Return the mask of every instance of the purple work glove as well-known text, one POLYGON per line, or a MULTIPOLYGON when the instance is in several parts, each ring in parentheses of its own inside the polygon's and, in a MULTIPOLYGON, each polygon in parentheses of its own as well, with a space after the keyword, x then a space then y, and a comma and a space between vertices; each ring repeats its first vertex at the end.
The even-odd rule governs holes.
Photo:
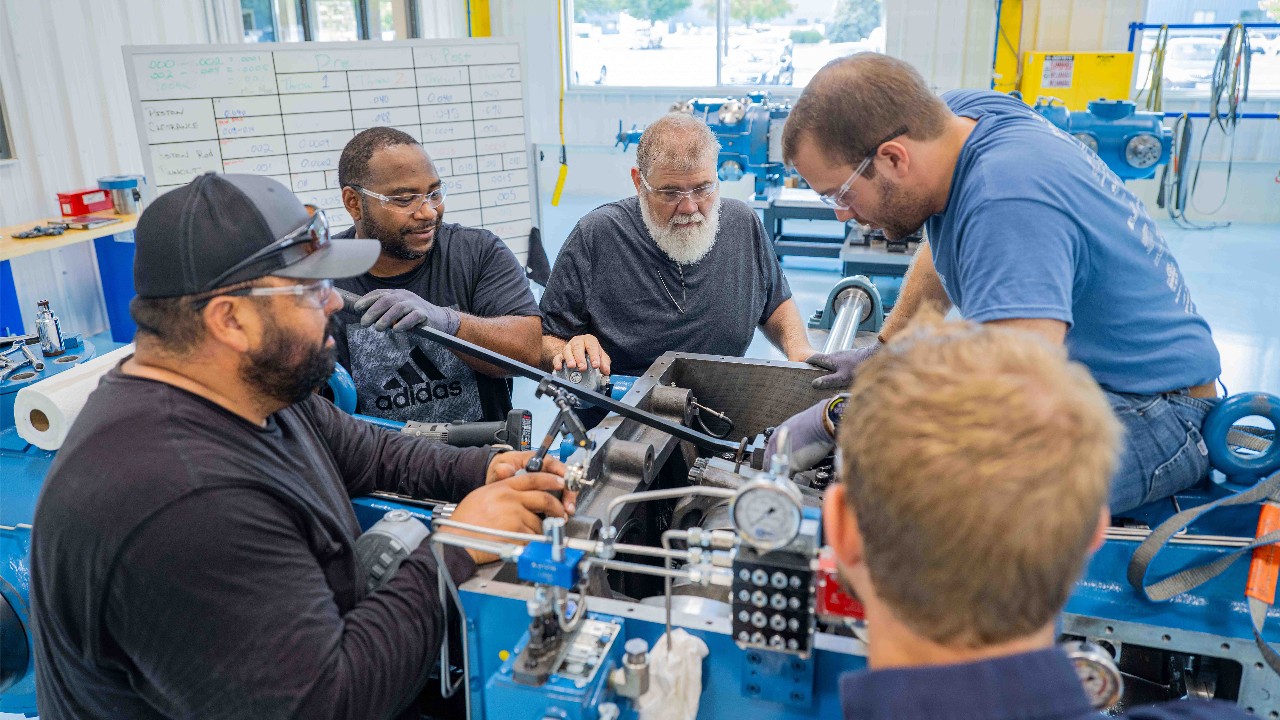
POLYGON ((360 322, 365 327, 372 325, 379 331, 394 330, 403 331, 423 325, 455 336, 460 326, 460 315, 456 310, 435 305, 407 289, 379 289, 370 292, 358 300, 353 307, 354 312, 363 312, 360 322))
POLYGON ((828 408, 832 402, 832 398, 828 398, 790 417, 775 429, 770 436, 766 447, 765 466, 768 467, 774 454, 780 449, 777 445, 783 428, 789 429, 790 445, 790 471, 799 472, 812 468, 824 459, 833 451, 835 443, 831 427, 827 421, 828 408))
POLYGON ((857 369, 881 348, 882 343, 878 340, 872 344, 832 353, 817 353, 807 359, 806 363, 829 371, 829 374, 818 377, 812 383, 813 389, 846 391, 852 383, 857 369))

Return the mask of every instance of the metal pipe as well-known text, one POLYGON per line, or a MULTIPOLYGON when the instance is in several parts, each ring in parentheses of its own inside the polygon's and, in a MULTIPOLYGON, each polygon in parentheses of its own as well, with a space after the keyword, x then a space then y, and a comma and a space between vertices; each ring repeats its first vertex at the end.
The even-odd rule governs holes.
POLYGON ((839 293, 833 304, 836 315, 822 352, 826 354, 853 348, 859 326, 869 317, 872 305, 871 299, 865 291, 856 287, 849 287, 839 293))
POLYGON ((441 519, 431 522, 435 526, 453 528, 486 535, 525 542, 546 542, 550 539, 544 535, 498 530, 477 525, 450 520, 441 519))
POLYGON ((667 577, 686 580, 691 579, 690 575, 684 570, 671 570, 643 564, 614 560, 592 559, 592 563, 601 567, 608 569, 652 575, 660 577, 667 577))
POLYGON ((693 486, 666 490, 647 491, 623 494, 611 501, 607 507, 606 515, 607 519, 607 525, 613 525, 618 507, 630 502, 678 498, 699 495, 711 497, 730 498, 736 494, 736 490, 721 488, 693 486))
MULTIPOLYGON (((673 559, 682 560, 688 560, 688 552, 684 550, 675 550, 665 551, 659 548, 632 544, 616 544, 612 546, 615 553, 656 557, 660 558, 669 556, 673 559)), ((566 538, 566 546, 570 548, 580 550, 593 556, 601 556, 601 548, 603 543, 596 541, 566 538)))
MULTIPOLYGON (((519 555, 522 550, 519 546, 449 533, 433 533, 430 537, 430 541, 438 544, 449 545, 466 549, 471 549, 495 555, 504 560, 508 560, 519 555)), ((448 573, 443 568, 441 572, 448 573)))
MULTIPOLYGON (((672 579, 669 575, 664 580, 664 595, 667 647, 668 654, 672 651, 672 579)), ((689 532, 681 530, 670 529, 662 532, 661 539, 663 550, 669 551, 671 539, 683 539, 687 545, 689 532)), ((664 569, 671 570, 671 557, 664 557, 664 569)))

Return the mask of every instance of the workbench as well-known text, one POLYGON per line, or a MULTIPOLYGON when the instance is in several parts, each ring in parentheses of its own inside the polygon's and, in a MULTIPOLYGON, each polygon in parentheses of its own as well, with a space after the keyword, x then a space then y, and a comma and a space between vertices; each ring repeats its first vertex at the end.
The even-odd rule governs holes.
POLYGON ((816 192, 807 188, 770 187, 765 200, 751 200, 748 204, 761 213, 766 234, 773 243, 775 252, 780 257, 787 255, 836 258, 840 253, 842 244, 859 233, 855 226, 842 225, 837 234, 817 233, 784 232, 783 225, 784 220, 810 220, 838 222, 833 209, 821 202, 816 192))
POLYGON ((105 217, 118 217, 121 222, 83 230, 66 230, 62 235, 20 239, 13 235, 58 219, 53 218, 0 228, 0 334, 11 335, 25 333, 10 260, 17 258, 86 242, 93 242, 112 338, 116 342, 131 343, 136 327, 128 313, 128 305, 134 294, 132 273, 133 255, 133 232, 137 224, 137 215, 117 215, 105 210, 94 215, 105 217))
POLYGON ((912 244, 908 253, 889 252, 882 243, 866 245, 850 240, 845 242, 839 253, 842 277, 865 275, 873 281, 880 293, 886 309, 895 305, 905 275, 913 259, 918 244, 912 244))

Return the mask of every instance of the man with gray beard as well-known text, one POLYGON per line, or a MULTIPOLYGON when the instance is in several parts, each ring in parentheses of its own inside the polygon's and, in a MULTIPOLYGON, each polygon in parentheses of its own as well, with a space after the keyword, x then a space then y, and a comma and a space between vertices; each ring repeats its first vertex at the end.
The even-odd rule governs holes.
POLYGON ((556 261, 539 308, 543 315, 542 365, 548 369, 597 369, 604 374, 640 375, 667 350, 741 357, 750 343, 757 326, 792 361, 803 361, 814 354, 779 262, 755 212, 741 201, 719 197, 716 171, 719 143, 705 123, 685 113, 670 113, 648 126, 637 145, 636 164, 630 173, 638 195, 601 206, 582 218, 569 236, 556 261))

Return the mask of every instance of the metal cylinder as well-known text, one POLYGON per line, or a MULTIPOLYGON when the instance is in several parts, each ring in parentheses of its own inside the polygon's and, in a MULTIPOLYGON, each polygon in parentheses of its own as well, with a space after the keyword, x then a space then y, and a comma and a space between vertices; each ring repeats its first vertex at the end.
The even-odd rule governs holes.
POLYGON ((826 354, 853 348, 858 329, 869 316, 872 308, 872 300, 863 289, 855 287, 848 287, 840 293, 833 304, 836 316, 823 349, 826 354))

